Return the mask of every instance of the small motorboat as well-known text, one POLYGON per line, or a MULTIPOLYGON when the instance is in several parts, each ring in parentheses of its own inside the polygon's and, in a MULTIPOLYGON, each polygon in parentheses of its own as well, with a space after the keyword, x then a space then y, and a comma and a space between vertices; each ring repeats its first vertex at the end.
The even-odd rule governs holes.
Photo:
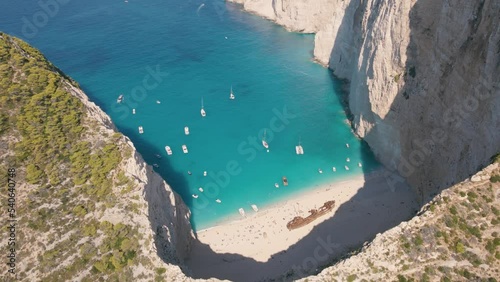
POLYGON ((336 167, 332 167, 333 172, 336 172, 336 167))
POLYGON ((203 97, 201 100, 201 108, 200 112, 202 117, 205 117, 206 115, 206 111, 204 110, 203 101, 203 97))
POLYGON ((162 103, 158 100, 156 100, 157 105, 158 104, 160 104, 162 103))
POLYGON ((235 96, 232 89, 232 85, 231 87, 229 99, 234 100, 235 98, 235 96))
POLYGON ((362 167, 362 165, 359 161, 358 166, 358 167, 362 167))
POLYGON ((165 146, 165 149, 167 153, 167 155, 172 155, 172 151, 170 147, 171 146, 165 146))
POLYGON ((161 159, 161 155, 159 154, 155 154, 155 156, 156 158, 161 159))
POLYGON ((188 152, 187 146, 186 145, 182 145, 182 149, 185 154, 189 153, 188 152))
POLYGON ((267 150, 269 147, 269 146, 265 139, 266 137, 266 132, 265 130, 264 135, 262 140, 262 144, 267 150))
POLYGON ((257 212, 258 212, 258 207, 254 204, 251 205, 251 206, 254 211, 257 212))
POLYGON ((204 191, 202 187, 200 187, 197 189, 201 192, 203 192, 204 191))
POLYGON ((239 212, 241 216, 245 217, 245 212, 243 208, 239 208, 239 212))
POLYGON ((273 185, 277 188, 279 188, 279 184, 277 183, 276 183, 273 185))
POLYGON ((283 184, 284 186, 288 186, 288 181, 286 177, 284 175, 282 178, 283 184))
POLYGON ((124 98, 123 94, 119 95, 118 100, 117 98, 117 103, 122 103, 124 98))
POLYGON ((155 163, 154 162, 153 167, 158 168, 159 166, 159 165, 155 163))
POLYGON ((346 164, 345 169, 348 170, 349 170, 349 168, 346 164))
POLYGON ((296 153, 297 155, 301 155, 305 153, 304 152, 302 145, 301 147, 301 142, 299 137, 299 143, 296 147, 296 153))
POLYGON ((196 199, 196 198, 200 197, 196 194, 192 194, 192 197, 196 199))
POLYGON ((321 175, 323 172, 321 168, 319 168, 318 171, 321 175))
POLYGON ((192 175, 192 172, 190 171, 186 172, 189 174, 187 175, 192 175))
POLYGON ((215 201, 220 204, 221 202, 221 200, 220 199, 216 199, 215 201))
POLYGON ((350 162, 350 158, 346 158, 346 162, 350 162))
POLYGON ((132 110, 132 114, 136 114, 136 112, 135 108, 133 109, 132 110))
POLYGON ((207 171, 204 171, 203 174, 203 176, 207 176, 207 171))
POLYGON ((301 145, 297 145, 296 148, 296 154, 299 155, 300 155, 304 154, 303 147, 301 145))
POLYGON ((349 144, 347 143, 346 142, 346 147, 349 148, 350 148, 349 144))
POLYGON ((140 134, 143 134, 144 132, 144 131, 142 126, 139 126, 138 129, 140 134))
POLYGON ((184 129, 185 135, 189 135, 189 127, 185 126, 187 127, 184 127, 184 129))

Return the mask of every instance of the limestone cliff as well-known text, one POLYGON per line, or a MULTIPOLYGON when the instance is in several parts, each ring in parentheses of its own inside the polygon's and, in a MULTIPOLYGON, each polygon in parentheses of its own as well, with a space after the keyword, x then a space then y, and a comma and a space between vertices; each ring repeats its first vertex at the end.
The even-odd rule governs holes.
MULTIPOLYGON (((4 175, 8 175, 11 209, 8 216, 15 219, 15 228, 8 233, 5 227, 2 232, 3 238, 14 238, 14 244, 1 250, 11 253, 10 265, 2 268, 1 281, 92 281, 100 279, 118 281, 188 280, 182 270, 183 260, 189 253, 191 242, 194 238, 189 219, 190 211, 182 200, 150 166, 146 164, 129 139, 116 131, 111 119, 78 88, 77 84, 46 60, 41 53, 24 42, 0 32, 0 169, 4 175)), ((7 191, 1 195, 3 202, 7 203, 7 191)), ((7 188, 7 178, 2 178, 2 186, 7 188)), ((1 214, 7 218, 7 209, 1 214)))
MULTIPOLYGON (((336 76, 350 81, 348 103, 353 119, 352 127, 358 135, 366 140, 380 161, 391 170, 397 170, 417 190, 423 202, 442 189, 467 177, 488 163, 491 156, 500 150, 500 64, 500 2, 493 0, 470 1, 466 0, 413 0, 409 1, 389 0, 310 0, 306 1, 290 0, 228 0, 242 4, 244 9, 263 16, 294 31, 315 33, 315 56, 318 61, 328 66, 336 76)), ((391 184, 398 179, 390 179, 391 184)))

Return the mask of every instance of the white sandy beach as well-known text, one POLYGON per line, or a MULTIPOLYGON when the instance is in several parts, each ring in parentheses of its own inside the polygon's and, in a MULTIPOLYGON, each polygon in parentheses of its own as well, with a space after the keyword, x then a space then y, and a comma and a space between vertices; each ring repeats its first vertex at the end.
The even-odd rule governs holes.
POLYGON ((310 190, 286 201, 255 213, 251 209, 247 209, 247 217, 211 228, 197 233, 199 241, 195 243, 190 259, 187 263, 193 271, 196 277, 228 279, 235 281, 249 281, 264 280, 278 273, 285 273, 293 266, 297 269, 315 268, 332 259, 340 256, 348 249, 358 246, 387 229, 410 217, 417 206, 412 192, 404 185, 394 190, 388 187, 383 169, 369 175, 356 177, 346 181, 324 185, 310 190), (321 207, 328 200, 336 200, 334 209, 308 225, 291 231, 285 225, 296 216, 309 216, 308 210, 321 207), (314 253, 318 247, 325 249, 314 253), (327 243, 331 247, 323 247, 327 243))

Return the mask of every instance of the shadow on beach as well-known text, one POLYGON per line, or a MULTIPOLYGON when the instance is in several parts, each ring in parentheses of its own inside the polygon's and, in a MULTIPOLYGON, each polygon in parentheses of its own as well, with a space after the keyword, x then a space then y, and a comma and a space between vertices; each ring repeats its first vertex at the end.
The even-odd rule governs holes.
MULTIPOLYGON (((237 254, 215 252, 211 247, 197 240, 193 242, 192 252, 186 263, 192 273, 193 278, 210 278, 225 279, 235 281, 267 281, 271 280, 284 281, 293 280, 317 273, 325 266, 331 265, 350 252, 359 248, 365 243, 373 239, 377 234, 387 230, 410 218, 414 215, 417 204, 414 200, 414 195, 408 187, 404 187, 394 190, 386 186, 384 177, 378 173, 369 175, 364 184, 350 200, 339 205, 333 216, 314 227, 311 232, 287 249, 273 255, 269 260, 262 262, 237 254)), ((272 241, 273 239, 260 238, 256 249, 264 247, 268 240, 272 241)), ((257 235, 263 230, 249 229, 245 231, 257 235)), ((336 199, 322 199, 322 201, 334 200, 336 199)), ((294 216, 289 215, 288 221, 294 216)), ((286 230, 283 232, 295 232, 286 230)), ((287 229, 284 224, 283 229, 287 229)))

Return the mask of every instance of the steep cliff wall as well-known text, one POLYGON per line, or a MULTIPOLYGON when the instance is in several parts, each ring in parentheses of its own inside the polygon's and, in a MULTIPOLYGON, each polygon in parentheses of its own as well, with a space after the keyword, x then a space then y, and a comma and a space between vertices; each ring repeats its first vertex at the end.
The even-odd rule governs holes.
POLYGON ((415 0, 409 1, 387 0, 328 0, 316 1, 280 0, 228 0, 242 4, 245 9, 274 21, 290 30, 316 33, 314 54, 317 60, 331 68, 336 77, 350 80, 349 107, 353 117, 353 127, 356 133, 367 141, 379 159, 391 170, 398 170, 418 192, 423 201, 441 189, 467 177, 489 162, 489 158, 500 149, 500 75, 500 18, 500 2, 493 0, 470 1, 464 0, 415 0))
MULTIPOLYGON (((9 187, 11 208, 8 216, 17 222, 7 235, 6 227, 1 231, 3 238, 12 238, 15 244, 9 244, 10 265, 1 270, 2 281, 81 281, 101 280, 118 281, 189 280, 181 270, 183 259, 189 254, 191 242, 194 238, 189 219, 190 213, 180 197, 146 164, 129 139, 117 132, 110 118, 82 92, 74 82, 45 59, 41 53, 24 42, 0 32, 0 168, 7 177, 1 178, 3 187, 9 187)), ((7 191, 0 197, 7 203, 7 191)), ((1 214, 7 217, 7 209, 1 214)))
POLYGON ((305 278, 299 281, 463 281, 496 281, 500 267, 500 254, 499 250, 500 240, 498 231, 500 204, 498 200, 500 187, 500 167, 498 163, 493 163, 469 179, 446 189, 421 209, 417 216, 377 236, 373 241, 363 247, 360 252, 323 270, 318 275, 305 278))
MULTIPOLYGON (((167 263, 180 264, 188 256, 194 235, 189 221, 190 211, 181 198, 150 166, 146 164, 141 155, 136 151, 134 146, 128 137, 123 136, 120 142, 123 147, 129 148, 132 153, 130 157, 126 158, 121 166, 126 176, 132 179, 136 185, 133 195, 127 195, 131 198, 135 195, 141 195, 141 203, 144 208, 139 216, 135 215, 127 220, 133 222, 135 226, 140 226, 143 233, 154 239, 151 246, 146 246, 144 250, 152 260, 162 259, 167 263)), ((111 120, 95 103, 91 102, 83 91, 66 81, 65 85, 70 93, 80 99, 83 103, 90 119, 98 122, 99 130, 104 130, 110 134, 117 132, 111 120)), ((107 211, 106 220, 119 222, 122 220, 119 209, 107 211)), ((177 267, 172 266, 176 271, 169 273, 170 277, 175 274, 183 275, 177 267)), ((162 266, 161 262, 157 266, 162 266)))

